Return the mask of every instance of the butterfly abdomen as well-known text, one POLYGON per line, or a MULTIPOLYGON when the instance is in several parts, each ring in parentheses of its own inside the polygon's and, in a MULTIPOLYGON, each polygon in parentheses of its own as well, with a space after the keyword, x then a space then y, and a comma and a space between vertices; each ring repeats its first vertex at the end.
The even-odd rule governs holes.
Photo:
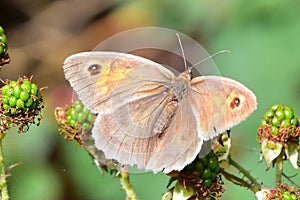
POLYGON ((165 129, 169 126, 170 122, 176 111, 178 106, 178 102, 174 100, 170 100, 172 101, 169 101, 163 110, 161 114, 155 124, 155 126, 153 130, 153 132, 156 136, 157 133, 159 138, 161 138, 163 135, 165 129))

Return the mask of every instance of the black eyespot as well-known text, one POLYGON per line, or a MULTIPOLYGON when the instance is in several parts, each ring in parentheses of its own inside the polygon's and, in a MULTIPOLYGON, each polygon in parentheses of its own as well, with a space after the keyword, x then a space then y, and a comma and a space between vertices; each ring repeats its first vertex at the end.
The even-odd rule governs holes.
POLYGON ((88 67, 88 71, 89 71, 91 75, 95 75, 100 73, 101 71, 101 66, 97 64, 93 64, 88 67))
POLYGON ((241 103, 239 98, 237 97, 233 98, 233 99, 230 104, 231 108, 235 108, 239 106, 240 104, 241 103))

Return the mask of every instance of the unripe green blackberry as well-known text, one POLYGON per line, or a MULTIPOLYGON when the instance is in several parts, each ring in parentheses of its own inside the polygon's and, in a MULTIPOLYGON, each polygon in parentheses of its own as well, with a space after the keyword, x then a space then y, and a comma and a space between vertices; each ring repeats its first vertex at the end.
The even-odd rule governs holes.
POLYGON ((65 139, 69 141, 74 141, 80 144, 81 145, 83 144, 83 140, 82 136, 91 129, 95 118, 95 115, 91 113, 88 109, 84 108, 83 104, 78 100, 76 100, 71 107, 67 108, 59 108, 61 107, 56 108, 55 112, 55 116, 59 126, 59 133, 61 134, 65 134, 65 139))
POLYGON ((300 196, 300 188, 295 186, 289 186, 285 184, 279 184, 276 189, 271 189, 266 195, 264 199, 277 200, 277 199, 284 200, 298 200, 300 196))
POLYGON ((216 178, 216 174, 218 173, 220 168, 219 166, 218 157, 216 156, 212 150, 206 156, 200 159, 200 161, 203 165, 203 172, 204 173, 200 174, 200 178, 201 178, 205 181, 202 183, 205 183, 204 186, 209 187, 211 182, 214 182, 216 178), (208 180, 210 181, 207 181, 208 180))
POLYGON ((194 191, 193 195, 190 199, 205 199, 213 197, 220 198, 224 192, 223 185, 219 163, 218 158, 212 149, 206 156, 202 157, 197 156, 193 162, 188 165, 182 170, 178 172, 174 171, 167 175, 171 177, 169 184, 177 179, 179 183, 175 184, 175 191, 178 184, 179 185, 188 185, 192 190, 185 191, 184 187, 180 189, 182 193, 187 192, 194 191))
POLYGON ((200 158, 196 158, 196 160, 192 163, 185 167, 184 171, 186 171, 195 175, 202 179, 205 187, 209 187, 211 183, 216 181, 216 177, 219 172, 220 166, 219 167, 218 157, 214 154, 215 153, 211 150, 206 156, 199 159, 200 158))
POLYGON ((4 30, 0 25, 0 58, 2 58, 5 54, 6 53, 7 53, 8 48, 6 35, 4 34, 4 30))
POLYGON ((299 149, 300 129, 298 118, 295 116, 291 107, 283 105, 274 105, 266 112, 258 129, 257 139, 260 141, 261 147, 261 159, 265 158, 267 165, 267 170, 272 166, 277 163, 276 161, 278 158, 280 163, 285 160, 289 160, 295 169, 299 169, 298 168, 297 160, 293 159, 293 157, 298 157, 298 151, 293 151, 293 149, 299 149))
POLYGON ((290 191, 284 191, 282 194, 281 200, 297 200, 297 198, 296 194, 292 194, 288 192, 290 191))
MULTIPOLYGON (((281 130, 285 128, 287 129, 291 127, 297 127, 299 123, 297 117, 294 116, 294 113, 291 107, 282 105, 274 105, 266 112, 261 122, 261 127, 271 126, 270 133, 275 136, 279 135, 280 132, 281 134, 281 130)), ((290 131, 290 134, 293 134, 293 131, 290 131)))
POLYGON ((218 156, 217 156, 212 149, 206 156, 202 157, 197 156, 193 162, 186 166, 183 170, 179 171, 173 171, 167 175, 171 176, 168 186, 173 182, 177 180, 177 183, 175 184, 175 188, 168 191, 175 195, 179 194, 181 198, 183 196, 180 194, 185 194, 186 199, 213 199, 219 199, 224 192, 223 185, 224 184, 222 180, 221 173, 218 156))
POLYGON ((66 125, 67 123, 70 127, 75 128, 79 125, 86 130, 89 130, 92 126, 92 124, 95 118, 94 114, 90 113, 90 112, 88 109, 84 108, 83 104, 78 100, 77 99, 74 103, 74 105, 68 109, 67 108, 66 115, 66 125))
POLYGON ((0 25, 0 34, 4 34, 4 30, 0 25))
POLYGON ((1 107, 6 111, 5 114, 8 115, 14 115, 22 113, 25 113, 29 111, 34 110, 40 105, 41 97, 39 93, 39 89, 35 83, 32 83, 30 79, 24 78, 25 79, 20 79, 17 81, 12 81, 6 82, 4 86, 1 89, 1 98, 2 102, 1 107))
POLYGON ((40 89, 35 85, 37 84, 32 83, 31 78, 24 77, 20 77, 17 81, 9 81, 11 80, 1 81, 5 84, 0 90, 0 115, 1 119, 5 126, 5 128, 0 130, 0 134, 4 132, 8 129, 13 126, 18 126, 20 132, 26 132, 31 124, 35 124, 39 125, 40 121, 42 118, 41 110, 43 107, 43 100, 40 93, 40 89), (26 89, 23 88, 25 84, 26 84, 26 89), (31 88, 35 88, 35 90, 31 90, 31 88))
POLYGON ((0 66, 4 65, 9 63, 11 59, 10 58, 8 54, 8 47, 7 40, 6 36, 4 32, 4 30, 0 25, 0 66))

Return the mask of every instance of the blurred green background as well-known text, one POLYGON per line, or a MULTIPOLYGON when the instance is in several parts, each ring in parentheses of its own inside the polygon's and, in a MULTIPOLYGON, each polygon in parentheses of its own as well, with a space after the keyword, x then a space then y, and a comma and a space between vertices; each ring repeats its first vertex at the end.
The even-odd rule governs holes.
MULTIPOLYGON (((233 157, 263 183, 269 187, 274 187, 274 170, 265 171, 265 162, 258 164, 260 147, 255 137, 261 117, 270 106, 278 103, 288 105, 294 109, 296 116, 300 117, 299 93, 300 89, 300 22, 299 13, 300 1, 286 0, 270 0, 260 1, 232 0, 220 1, 188 0, 184 1, 176 0, 131 1, 103 0, 1 0, 0 5, 0 25, 5 28, 12 62, 1 70, 0 79, 16 79, 21 75, 32 75, 39 86, 49 86, 43 93, 46 101, 43 120, 39 127, 31 126, 29 133, 18 135, 16 129, 10 130, 5 140, 4 149, 6 166, 21 163, 9 172, 13 175, 8 178, 10 195, 12 200, 61 200, 65 199, 88 200, 125 199, 118 180, 107 174, 101 175, 86 151, 75 144, 65 141, 58 133, 53 113, 56 106, 63 106, 71 101, 72 91, 64 77, 61 65, 67 56, 74 53, 93 49, 98 43, 112 35, 133 28, 147 26, 157 26, 173 29, 191 36, 202 44, 210 54, 227 48, 233 53, 216 56, 214 59, 222 75, 238 80, 253 90, 257 96, 259 103, 257 111, 246 121, 232 129, 233 157)), ((131 175, 132 183, 141 200, 160 199, 166 188, 168 177, 162 174, 142 173, 131 175)), ((251 191, 239 187, 225 181, 225 192, 222 199, 256 199, 251 191)), ((288 176, 296 173, 287 162, 284 170, 288 176)))

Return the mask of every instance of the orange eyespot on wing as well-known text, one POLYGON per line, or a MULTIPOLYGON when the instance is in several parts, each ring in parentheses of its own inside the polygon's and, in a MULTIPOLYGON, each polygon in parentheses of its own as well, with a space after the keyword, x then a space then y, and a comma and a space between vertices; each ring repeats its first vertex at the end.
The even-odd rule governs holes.
POLYGON ((226 99, 226 103, 228 106, 229 107, 233 109, 241 109, 243 105, 242 105, 245 101, 245 97, 242 93, 242 91, 232 90, 229 94, 226 99))
POLYGON ((238 97, 236 97, 231 101, 230 106, 232 108, 240 107, 239 106, 241 101, 240 100, 238 97))

